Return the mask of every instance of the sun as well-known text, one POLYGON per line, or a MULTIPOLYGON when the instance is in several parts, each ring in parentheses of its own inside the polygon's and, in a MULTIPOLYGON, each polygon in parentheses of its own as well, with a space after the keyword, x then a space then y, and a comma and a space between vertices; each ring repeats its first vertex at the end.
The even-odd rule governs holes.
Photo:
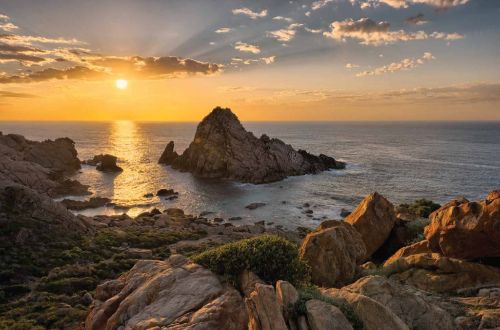
POLYGON ((127 88, 128 86, 128 81, 124 79, 119 79, 115 81, 116 88, 123 90, 127 88))

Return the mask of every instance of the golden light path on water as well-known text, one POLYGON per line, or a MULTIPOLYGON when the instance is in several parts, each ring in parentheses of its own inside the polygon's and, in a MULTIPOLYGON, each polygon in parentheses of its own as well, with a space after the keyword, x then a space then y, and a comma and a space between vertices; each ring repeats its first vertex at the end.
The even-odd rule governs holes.
POLYGON ((123 172, 111 177, 112 181, 112 195, 113 200, 122 205, 128 205, 139 202, 144 193, 148 191, 152 191, 154 187, 143 186, 152 181, 140 179, 149 173, 146 160, 148 149, 145 147, 144 138, 139 125, 132 121, 114 121, 110 128, 109 142, 110 149, 109 153, 118 157, 119 161, 118 165, 125 169, 123 172))

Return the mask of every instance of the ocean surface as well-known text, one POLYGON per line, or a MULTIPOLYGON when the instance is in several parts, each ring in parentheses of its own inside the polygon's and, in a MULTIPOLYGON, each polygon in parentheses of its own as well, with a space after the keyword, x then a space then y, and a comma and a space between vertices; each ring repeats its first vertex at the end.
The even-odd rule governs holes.
POLYGON ((316 154, 323 153, 347 162, 347 169, 289 178, 277 183, 257 185, 223 181, 209 181, 197 179, 188 173, 182 173, 156 163, 167 143, 174 139, 177 152, 182 152, 193 139, 197 123, 139 123, 124 121, 107 123, 67 122, 0 122, 0 132, 21 134, 32 140, 53 139, 59 137, 70 137, 76 142, 79 158, 83 160, 101 153, 109 153, 117 156, 124 171, 117 175, 98 172, 94 167, 84 166, 75 178, 90 186, 95 195, 109 198, 129 210, 107 207, 83 211, 82 214, 119 214, 126 212, 133 216, 147 209, 175 207, 184 209, 187 213, 198 214, 204 211, 215 212, 208 217, 243 217, 238 223, 248 223, 264 220, 289 227, 304 226, 315 227, 323 218, 338 219, 342 208, 352 210, 366 194, 377 190, 395 204, 426 198, 442 203, 458 196, 464 196, 472 200, 484 198, 489 191, 500 188, 500 122, 445 123, 441 122, 380 122, 266 123, 248 122, 243 125, 257 136, 265 133, 272 137, 277 137, 297 148, 301 148, 316 154), (179 192, 179 199, 171 201, 142 197, 148 193, 154 193, 161 188, 172 188, 179 192), (268 205, 255 210, 246 210, 245 206, 254 202, 264 202, 268 205), (314 212, 312 218, 305 215, 301 206, 308 202, 314 212))

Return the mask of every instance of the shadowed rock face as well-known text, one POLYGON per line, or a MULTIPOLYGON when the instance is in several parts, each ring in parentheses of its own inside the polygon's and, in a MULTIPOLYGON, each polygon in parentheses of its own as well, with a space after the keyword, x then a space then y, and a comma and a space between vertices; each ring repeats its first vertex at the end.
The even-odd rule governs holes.
POLYGON ((282 180, 288 176, 316 173, 331 169, 344 169, 345 164, 323 154, 316 156, 302 150, 295 151, 291 146, 278 139, 270 138, 266 135, 257 138, 251 132, 247 132, 231 109, 216 108, 199 124, 193 141, 180 157, 174 150, 173 142, 169 143, 161 157, 159 162, 173 167, 178 170, 192 172, 196 177, 209 178, 224 178, 257 184, 282 180))

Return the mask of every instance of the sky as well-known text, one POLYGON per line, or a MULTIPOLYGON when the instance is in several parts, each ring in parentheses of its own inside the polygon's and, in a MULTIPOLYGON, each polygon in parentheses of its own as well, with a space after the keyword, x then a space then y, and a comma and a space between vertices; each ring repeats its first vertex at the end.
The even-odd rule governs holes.
POLYGON ((97 121, 122 120, 153 121, 198 121, 216 106, 230 107, 243 121, 293 121, 459 120, 500 120, 500 0, 252 0, 0 0, 0 120, 74 120, 97 121))

